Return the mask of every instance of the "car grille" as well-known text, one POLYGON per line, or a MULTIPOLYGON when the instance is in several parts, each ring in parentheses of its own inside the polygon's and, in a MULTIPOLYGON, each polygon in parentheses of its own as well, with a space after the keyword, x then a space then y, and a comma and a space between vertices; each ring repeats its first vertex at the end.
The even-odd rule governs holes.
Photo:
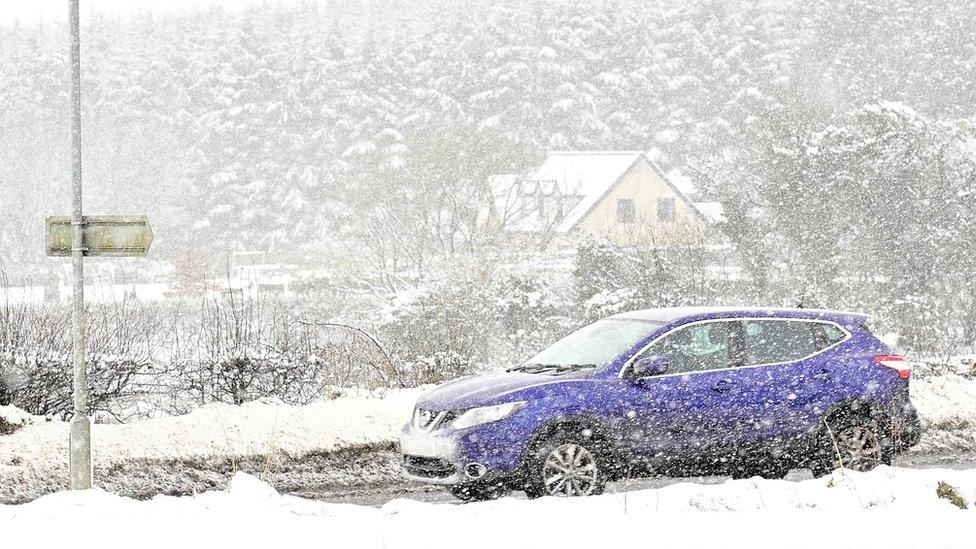
POLYGON ((410 474, 414 476, 426 478, 436 478, 441 479, 449 477, 457 472, 456 466, 447 461, 442 459, 417 456, 405 455, 403 463, 404 469, 410 474))

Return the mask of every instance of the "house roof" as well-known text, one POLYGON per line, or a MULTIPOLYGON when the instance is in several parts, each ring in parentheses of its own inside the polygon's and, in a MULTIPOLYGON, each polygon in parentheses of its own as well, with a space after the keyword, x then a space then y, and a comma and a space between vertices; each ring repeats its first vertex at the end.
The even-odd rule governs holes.
POLYGON ((542 165, 528 175, 502 174, 491 176, 489 180, 495 212, 502 217, 503 222, 509 230, 532 232, 554 231, 558 233, 567 233, 589 214, 623 176, 640 160, 644 160, 652 169, 679 197, 687 202, 692 211, 709 223, 724 221, 721 203, 692 203, 687 194, 696 192, 692 181, 675 171, 680 181, 673 181, 662 173, 641 151, 551 151, 542 165), (539 210, 535 203, 528 203, 526 196, 541 197, 560 197, 562 205, 562 214, 558 219, 539 210))
POLYGON ((698 193, 698 190, 693 180, 678 169, 672 169, 665 175, 667 175, 666 179, 685 196, 690 198, 698 193))
POLYGON ((725 222, 724 207, 721 202, 713 201, 707 202, 697 202, 693 203, 694 208, 711 224, 717 224, 725 222))
POLYGON ((561 233, 569 232, 588 213, 613 186, 644 154, 640 151, 553 151, 548 154, 542 165, 523 178, 513 174, 493 176, 490 181, 496 212, 510 212, 519 205, 519 197, 525 194, 560 195, 565 198, 566 209, 560 219, 552 220, 530 208, 521 215, 507 221, 510 229, 529 231, 554 230, 561 233))
POLYGON ((549 153, 544 163, 534 173, 533 179, 541 181, 556 181, 564 193, 579 196, 580 200, 564 216, 556 228, 556 232, 565 233, 575 227, 625 173, 644 155, 641 151, 600 152, 596 151, 558 151, 549 153))

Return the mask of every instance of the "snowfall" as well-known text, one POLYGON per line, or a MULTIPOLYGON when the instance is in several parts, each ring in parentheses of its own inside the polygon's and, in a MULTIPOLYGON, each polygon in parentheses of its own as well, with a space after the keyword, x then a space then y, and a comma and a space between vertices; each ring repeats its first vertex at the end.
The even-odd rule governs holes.
MULTIPOLYGON (((70 542, 81 532, 89 547, 237 545, 264 546, 312 542, 334 547, 520 547, 646 545, 677 547, 976 547, 976 470, 880 468, 868 473, 839 471, 828 477, 798 481, 750 479, 708 484, 681 482, 660 488, 614 493, 579 499, 545 498, 533 501, 515 498, 459 505, 396 499, 378 508, 318 501, 280 494, 260 478, 240 472, 233 474, 228 487, 190 496, 156 496, 146 500, 131 499, 100 489, 78 492, 47 490, 47 494, 20 505, 0 505, 0 524, 8 547, 22 541, 42 548, 70 542)), ((393 442, 422 389, 375 392, 349 392, 334 399, 296 408, 267 400, 238 406, 210 405, 184 416, 159 418, 130 424, 96 424, 93 428, 96 468, 140 467, 155 460, 196 460, 214 457, 280 455, 300 459, 305 455, 393 442)), ((0 488, 9 495, 19 486, 65 478, 68 425, 4 408, 0 415, 20 429, 0 439, 0 488)), ((926 432, 918 452, 952 452, 976 449, 976 380, 951 375, 913 381, 913 399, 920 411, 926 432)))

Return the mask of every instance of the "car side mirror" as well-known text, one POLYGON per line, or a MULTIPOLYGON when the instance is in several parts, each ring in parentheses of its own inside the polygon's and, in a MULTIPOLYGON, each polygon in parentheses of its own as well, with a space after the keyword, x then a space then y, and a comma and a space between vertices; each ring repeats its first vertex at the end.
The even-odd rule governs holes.
POLYGON ((641 358, 634 362, 631 366, 629 378, 636 381, 642 379, 666 373, 670 363, 668 357, 656 355, 641 358))

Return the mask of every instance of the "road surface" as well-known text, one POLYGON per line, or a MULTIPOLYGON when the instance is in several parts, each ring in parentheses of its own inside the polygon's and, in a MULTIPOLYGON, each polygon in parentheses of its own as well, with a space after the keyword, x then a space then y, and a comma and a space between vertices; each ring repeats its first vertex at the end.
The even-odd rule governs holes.
MULTIPOLYGON (((331 486, 294 492, 290 495, 331 502, 376 506, 380 506, 392 500, 402 498, 428 502, 459 504, 458 500, 448 493, 445 488, 408 482, 339 487, 331 486)), ((934 468, 963 469, 976 468, 976 454, 962 455, 944 455, 912 453, 896 457, 894 466, 913 468, 934 468)), ((607 486, 606 492, 611 493, 662 487, 679 482, 693 482, 703 484, 717 484, 727 481, 730 477, 710 476, 708 477, 687 477, 683 478, 661 477, 641 479, 629 479, 616 482, 607 486)), ((787 475, 786 480, 796 481, 812 478, 809 470, 794 470, 787 475)), ((509 497, 524 498, 524 494, 520 492, 512 492, 509 497)))

